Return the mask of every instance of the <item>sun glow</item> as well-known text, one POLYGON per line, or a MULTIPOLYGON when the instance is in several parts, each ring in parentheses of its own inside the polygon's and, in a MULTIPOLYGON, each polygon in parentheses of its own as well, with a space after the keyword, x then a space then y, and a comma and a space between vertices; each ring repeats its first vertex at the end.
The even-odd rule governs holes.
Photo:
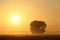
POLYGON ((19 16, 15 15, 13 17, 12 15, 11 21, 14 23, 16 23, 20 21, 21 20, 19 16))

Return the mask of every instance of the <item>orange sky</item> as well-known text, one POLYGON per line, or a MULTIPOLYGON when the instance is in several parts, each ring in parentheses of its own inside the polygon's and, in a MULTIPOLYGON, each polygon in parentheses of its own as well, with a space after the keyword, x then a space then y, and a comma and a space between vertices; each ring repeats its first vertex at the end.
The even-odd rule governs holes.
POLYGON ((36 20, 42 20, 46 22, 48 26, 47 26, 46 30, 49 31, 60 31, 60 1, 58 0, 0 0, 0 33, 30 33, 29 27, 31 27, 29 25, 31 21, 36 20), (15 15, 15 14, 20 16, 21 18, 21 22, 17 23, 19 24, 14 24, 10 21, 10 17, 13 15, 15 15))

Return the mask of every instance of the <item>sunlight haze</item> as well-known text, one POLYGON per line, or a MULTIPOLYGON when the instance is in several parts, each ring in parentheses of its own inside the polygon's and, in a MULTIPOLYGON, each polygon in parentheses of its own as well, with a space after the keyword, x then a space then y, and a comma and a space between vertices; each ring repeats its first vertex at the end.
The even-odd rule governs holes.
POLYGON ((30 23, 34 20, 40 20, 45 21, 47 25, 46 32, 52 32, 50 31, 54 32, 52 31, 56 32, 60 31, 60 0, 0 0, 0 33, 18 33, 22 34, 20 33, 25 34, 31 34, 30 29, 30 23), (14 23, 15 23, 15 24, 14 25, 14 23))

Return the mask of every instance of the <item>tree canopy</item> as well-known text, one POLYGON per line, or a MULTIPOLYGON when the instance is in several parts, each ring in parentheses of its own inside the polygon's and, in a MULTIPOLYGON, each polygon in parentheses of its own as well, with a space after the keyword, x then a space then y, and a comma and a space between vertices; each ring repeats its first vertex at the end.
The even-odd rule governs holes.
POLYGON ((39 21, 35 20, 31 22, 30 25, 30 29, 32 33, 37 33, 35 34, 40 33, 44 33, 45 31, 45 29, 47 25, 44 21, 39 21))

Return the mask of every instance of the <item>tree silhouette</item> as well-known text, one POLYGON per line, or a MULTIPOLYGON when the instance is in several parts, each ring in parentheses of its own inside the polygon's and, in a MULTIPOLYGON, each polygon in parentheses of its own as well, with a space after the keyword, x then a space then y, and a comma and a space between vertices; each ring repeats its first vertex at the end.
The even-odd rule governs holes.
POLYGON ((39 33, 44 33, 45 32, 46 24, 44 21, 39 21, 35 20, 30 23, 30 28, 31 32, 36 34, 39 33))

